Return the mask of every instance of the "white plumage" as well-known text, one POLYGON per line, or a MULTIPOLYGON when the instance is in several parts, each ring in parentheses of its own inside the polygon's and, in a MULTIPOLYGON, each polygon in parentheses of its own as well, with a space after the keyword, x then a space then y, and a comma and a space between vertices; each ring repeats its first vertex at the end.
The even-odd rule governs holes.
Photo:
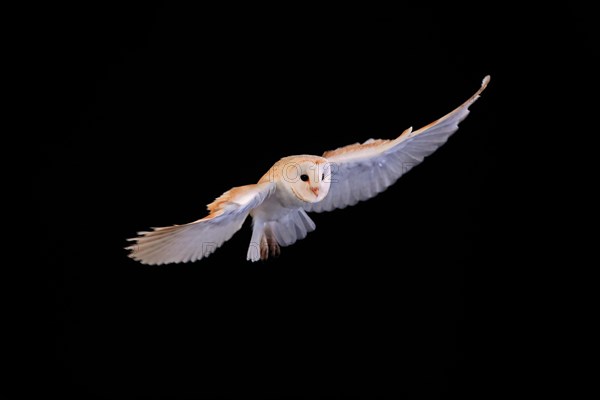
POLYGON ((315 224, 305 212, 322 212, 350 206, 373 197, 394 183, 403 175, 446 142, 469 112, 469 106, 476 101, 489 82, 490 77, 486 75, 479 90, 463 104, 445 116, 416 131, 409 128, 394 140, 378 140, 370 139, 361 144, 353 144, 316 156, 304 155, 285 157, 275 163, 257 184, 236 187, 226 192, 208 205, 209 215, 201 219, 188 224, 157 228, 148 232, 138 232, 139 236, 129 240, 135 242, 128 248, 131 257, 145 264, 159 264, 185 262, 199 260, 211 254, 241 228, 249 214, 253 219, 253 232, 246 259, 253 261, 266 259, 271 255, 278 255, 282 246, 289 246, 315 229, 315 224))

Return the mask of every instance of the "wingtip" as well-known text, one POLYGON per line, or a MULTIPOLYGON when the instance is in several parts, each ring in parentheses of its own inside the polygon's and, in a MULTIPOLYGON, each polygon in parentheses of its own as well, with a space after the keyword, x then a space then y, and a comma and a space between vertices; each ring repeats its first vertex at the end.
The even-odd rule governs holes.
POLYGON ((484 89, 485 89, 490 81, 491 78, 490 75, 487 75, 483 78, 481 88, 484 89))
POLYGON ((468 100, 464 103, 462 107, 468 107, 478 99, 483 91, 485 90, 490 81, 491 77, 490 75, 486 75, 483 79, 481 85, 481 86, 473 96, 468 100))

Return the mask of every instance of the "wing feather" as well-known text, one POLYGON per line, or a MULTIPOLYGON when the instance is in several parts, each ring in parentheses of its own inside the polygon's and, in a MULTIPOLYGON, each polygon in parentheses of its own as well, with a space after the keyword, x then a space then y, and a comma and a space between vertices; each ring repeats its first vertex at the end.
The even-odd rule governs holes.
POLYGON ((366 200, 383 191, 394 183, 403 175, 444 144, 448 139, 458 128, 458 124, 465 119, 469 112, 469 108, 478 98, 489 82, 490 77, 486 76, 477 92, 460 106, 448 114, 418 130, 413 132, 411 127, 404 131, 400 136, 393 140, 370 139, 362 144, 352 144, 323 154, 331 163, 331 184, 328 195, 321 202, 308 204, 304 207, 307 211, 322 212, 353 205, 360 201, 366 200))
POLYGON ((155 228, 151 231, 138 233, 139 237, 127 239, 135 243, 125 249, 132 251, 128 256, 145 264, 158 264, 188 262, 201 259, 211 254, 241 228, 250 211, 264 202, 275 190, 276 184, 269 182, 265 182, 252 185, 237 187, 226 192, 208 205, 209 215, 199 220, 186 224, 155 228))

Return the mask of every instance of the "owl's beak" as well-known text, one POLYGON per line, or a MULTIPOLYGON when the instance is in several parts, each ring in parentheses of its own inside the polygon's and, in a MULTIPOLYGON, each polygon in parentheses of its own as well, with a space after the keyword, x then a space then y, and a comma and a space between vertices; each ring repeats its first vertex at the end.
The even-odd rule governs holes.
POLYGON ((319 189, 319 187, 311 187, 310 189, 315 195, 316 196, 318 197, 319 189))

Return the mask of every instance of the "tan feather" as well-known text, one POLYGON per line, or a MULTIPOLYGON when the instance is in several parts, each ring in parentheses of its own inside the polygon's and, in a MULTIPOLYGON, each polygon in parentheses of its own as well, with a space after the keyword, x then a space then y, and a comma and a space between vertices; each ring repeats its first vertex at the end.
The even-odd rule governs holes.
POLYGON ((246 186, 235 187, 227 191, 220 196, 215 199, 215 200, 206 206, 210 214, 204 219, 206 219, 218 215, 224 211, 228 206, 233 205, 239 206, 244 204, 244 199, 250 195, 253 194, 256 189, 256 185, 244 185, 246 186))
POLYGON ((378 139, 370 139, 363 143, 356 143, 348 145, 338 148, 334 150, 327 151, 323 153, 323 157, 327 158, 361 150, 373 148, 377 148, 381 146, 390 142, 390 140, 378 139))

